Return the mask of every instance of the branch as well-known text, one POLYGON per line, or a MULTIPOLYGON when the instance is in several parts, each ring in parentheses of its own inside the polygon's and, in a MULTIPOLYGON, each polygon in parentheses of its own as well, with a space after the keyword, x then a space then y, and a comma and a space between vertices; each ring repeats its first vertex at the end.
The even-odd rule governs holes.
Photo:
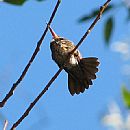
MULTIPOLYGON (((36 49, 35 50, 33 54, 25 68, 22 73, 18 79, 13 85, 10 90, 5 97, 0 103, 0 107, 3 107, 10 97, 13 95, 14 91, 23 79, 25 76, 28 70, 35 58, 40 49, 40 47, 48 30, 48 26, 46 26, 46 28, 43 34, 40 39, 37 43, 36 49)), ((49 26, 51 24, 55 16, 57 10, 61 1, 59 0, 58 0, 54 9, 51 16, 49 21, 48 24, 49 26)))
POLYGON ((61 67, 51 79, 46 86, 41 92, 29 106, 24 113, 19 119, 16 123, 14 123, 11 129, 12 130, 14 130, 23 120, 29 113, 31 110, 39 100, 42 96, 48 89, 50 86, 54 81, 60 73, 62 70, 62 69, 61 67))
POLYGON ((3 130, 6 130, 7 129, 8 121, 6 119, 5 121, 3 130))
POLYGON ((88 35, 92 30, 98 21, 101 17, 102 14, 107 7, 111 0, 107 0, 106 4, 105 2, 104 5, 100 7, 100 10, 97 16, 91 25, 88 29, 86 33, 85 31, 85 33, 78 43, 75 47, 70 53, 70 55, 72 55, 76 49, 80 46, 88 35))
MULTIPOLYGON (((27 117, 29 113, 35 105, 43 95, 48 89, 50 86, 58 76, 63 69, 64 68, 60 68, 57 72, 48 83, 44 89, 42 91, 35 99, 29 106, 24 113, 13 125, 11 129, 12 130, 13 130, 23 121, 25 117, 27 117)), ((81 44, 90 32, 94 26, 100 18, 103 12, 108 5, 111 0, 108 0, 100 9, 99 13, 94 21, 89 28, 85 34, 81 39, 74 49, 73 49, 71 53, 70 51, 70 55, 74 53, 74 52, 81 44)), ((49 24, 46 25, 49 27, 49 24)))

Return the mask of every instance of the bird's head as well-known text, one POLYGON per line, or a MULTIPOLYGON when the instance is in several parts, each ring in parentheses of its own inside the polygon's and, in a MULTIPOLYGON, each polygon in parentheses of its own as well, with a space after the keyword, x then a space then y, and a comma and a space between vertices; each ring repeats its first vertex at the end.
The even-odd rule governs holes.
POLYGON ((52 41, 51 42, 52 44, 57 43, 54 45, 58 46, 57 45, 60 47, 62 47, 62 43, 65 39, 65 38, 58 36, 50 26, 48 24, 48 27, 52 35, 52 41))

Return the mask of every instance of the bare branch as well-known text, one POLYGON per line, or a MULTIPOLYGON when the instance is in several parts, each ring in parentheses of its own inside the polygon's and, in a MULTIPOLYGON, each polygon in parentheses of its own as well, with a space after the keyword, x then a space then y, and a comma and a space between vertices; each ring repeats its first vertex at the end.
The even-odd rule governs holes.
POLYGON ((8 121, 6 119, 5 121, 3 130, 6 130, 7 129, 8 121))
MULTIPOLYGON (((13 130, 23 121, 25 117, 27 117, 29 113, 35 105, 44 94, 48 89, 50 86, 58 76, 63 69, 64 68, 60 68, 57 72, 48 83, 46 86, 42 91, 35 99, 29 106, 24 113, 13 125, 11 129, 12 130, 13 130)), ((89 28, 85 34, 81 39, 74 49, 73 49, 71 53, 70 51, 70 55, 74 53, 74 52, 81 44, 90 32, 94 26, 100 18, 103 12, 108 5, 111 0, 108 0, 100 9, 99 13, 94 21, 89 28)), ((49 24, 46 25, 49 27, 49 24)))
POLYGON ((83 42, 88 35, 92 30, 100 18, 102 14, 107 7, 111 0, 107 0, 106 4, 105 2, 104 5, 100 7, 100 10, 97 16, 91 25, 88 29, 86 33, 85 31, 85 33, 76 46, 70 53, 70 55, 74 53, 74 52, 83 42))
POLYGON ((32 109, 34 106, 39 100, 42 96, 48 89, 50 86, 54 81, 60 73, 62 70, 62 68, 60 68, 48 83, 46 86, 36 98, 29 106, 24 113, 19 119, 16 123, 14 123, 11 129, 12 130, 14 130, 23 120, 29 113, 32 109))
MULTIPOLYGON (((13 95, 14 91, 23 79, 25 76, 28 70, 35 58, 40 49, 40 47, 48 30, 48 26, 46 26, 46 28, 43 34, 38 42, 35 50, 33 54, 25 68, 19 78, 13 85, 10 90, 5 97, 0 103, 0 107, 3 107, 10 97, 13 95)), ((55 16, 57 10, 61 1, 59 0, 58 0, 54 9, 51 16, 49 21, 48 24, 49 26, 51 24, 55 16)))

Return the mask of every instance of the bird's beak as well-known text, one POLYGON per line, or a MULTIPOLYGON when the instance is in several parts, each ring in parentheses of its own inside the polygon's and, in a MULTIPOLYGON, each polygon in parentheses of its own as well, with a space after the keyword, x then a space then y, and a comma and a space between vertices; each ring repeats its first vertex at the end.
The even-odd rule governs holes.
POLYGON ((59 37, 49 25, 48 26, 48 27, 53 37, 53 39, 55 39, 59 38, 59 37))

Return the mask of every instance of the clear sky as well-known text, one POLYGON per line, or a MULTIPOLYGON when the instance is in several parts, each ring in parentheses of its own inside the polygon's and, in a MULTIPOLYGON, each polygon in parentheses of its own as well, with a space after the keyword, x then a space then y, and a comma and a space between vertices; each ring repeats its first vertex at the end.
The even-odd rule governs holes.
MULTIPOLYGON (((123 81, 120 69, 123 64, 122 60, 119 54, 115 53, 105 46, 105 42, 103 38, 103 29, 106 18, 114 14, 116 22, 115 29, 110 42, 111 43, 121 40, 124 36, 123 34, 127 33, 127 28, 125 25, 123 20, 126 16, 125 8, 119 9, 118 8, 101 18, 101 19, 79 49, 84 57, 94 56, 99 58, 101 63, 99 68, 100 70, 97 74, 97 79, 93 82, 93 86, 82 94, 73 96, 70 95, 67 86, 67 74, 63 71, 53 84, 51 86, 47 93, 43 96, 33 109, 28 117, 18 126, 18 130, 89 130, 101 130, 108 129, 101 124, 101 118, 107 110, 107 105, 114 100, 121 103, 121 97, 120 88, 123 81)), ((41 35, 46 26, 46 24, 55 5, 56 0, 51 1, 47 0, 44 2, 28 1, 22 6, 14 6, 2 3, 1 2, 0 9, 0 59, 1 59, 0 66, 0 99, 2 99, 9 90, 13 83, 17 80, 32 54, 41 35)), ((50 47, 51 34, 48 32, 37 56, 24 79, 18 87, 13 96, 0 111, 0 129, 2 129, 4 120, 7 119, 9 122, 8 128, 10 128, 15 121, 20 117, 28 106, 45 86, 58 69, 57 65, 52 61, 50 47)), ((84 14, 89 14, 93 9, 101 6, 106 0, 85 0, 83 1, 79 0, 75 1, 63 0, 62 1, 55 18, 51 26, 58 35, 65 37, 71 40, 76 44, 89 26, 92 21, 86 23, 80 24, 76 21, 84 14)), ((110 3, 120 3, 120 0, 115 0, 110 3)))

